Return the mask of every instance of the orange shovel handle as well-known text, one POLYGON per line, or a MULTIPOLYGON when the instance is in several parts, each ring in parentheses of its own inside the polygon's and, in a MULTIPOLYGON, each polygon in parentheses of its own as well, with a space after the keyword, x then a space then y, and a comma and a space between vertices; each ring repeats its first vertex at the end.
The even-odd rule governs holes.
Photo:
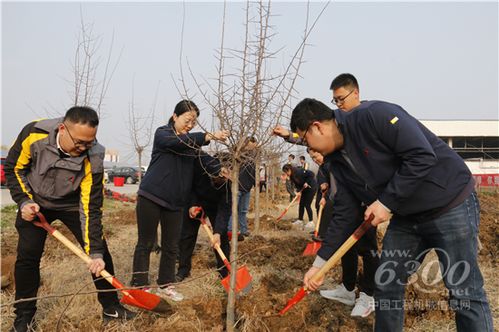
MULTIPOLYGON (((311 279, 314 281, 318 281, 320 279, 333 267, 338 263, 343 255, 360 239, 371 226, 371 222, 374 218, 374 215, 371 215, 368 219, 364 221, 344 243, 337 250, 328 260, 317 273, 313 275, 311 279)), ((292 299, 289 300, 285 308, 280 311, 279 315, 283 315, 293 306, 304 298, 304 297, 309 291, 303 286, 295 295, 292 299)))
MULTIPOLYGON (((204 211, 200 206, 199 208, 195 209, 196 213, 197 214, 201 213, 201 215, 199 218, 195 218, 200 221, 210 240, 212 243, 214 237, 212 232, 208 226, 206 222, 206 219, 204 211)), ((224 264, 229 272, 231 271, 230 264, 227 258, 218 244, 215 244, 214 247, 217 251, 224 263, 224 264)))

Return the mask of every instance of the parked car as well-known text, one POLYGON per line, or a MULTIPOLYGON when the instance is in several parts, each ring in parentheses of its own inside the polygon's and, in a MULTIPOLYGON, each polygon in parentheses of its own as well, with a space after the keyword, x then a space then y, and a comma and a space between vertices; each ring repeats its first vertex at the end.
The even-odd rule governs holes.
POLYGON ((6 180, 4 168, 5 158, 1 158, 0 171, 0 184, 1 186, 5 186, 6 184, 6 180))
MULTIPOLYGON (((116 167, 111 169, 107 172, 108 174, 108 180, 109 182, 113 182, 115 177, 121 177, 125 178, 125 182, 128 184, 134 184, 138 182, 139 176, 139 168, 137 167, 131 167, 127 166, 125 167, 116 167)), ((143 177, 144 172, 141 172, 143 177)))

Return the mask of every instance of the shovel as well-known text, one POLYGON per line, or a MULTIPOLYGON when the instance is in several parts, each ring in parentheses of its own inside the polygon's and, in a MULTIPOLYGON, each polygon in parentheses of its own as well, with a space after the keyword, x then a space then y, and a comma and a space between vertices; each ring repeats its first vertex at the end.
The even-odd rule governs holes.
MULTIPOLYGON (((236 273, 236 280, 235 293, 242 292, 242 294, 247 294, 251 290, 252 286, 252 278, 247 268, 244 264, 243 266, 239 267, 236 273)), ((202 208, 196 209, 196 214, 201 213, 201 217, 197 218, 201 223, 209 238, 212 243, 213 241, 213 234, 209 226, 207 225, 204 212, 202 208)), ((229 262, 219 245, 216 243, 214 247, 222 259, 225 266, 230 273, 231 271, 231 267, 229 262)), ((230 286, 230 274, 228 276, 222 279, 221 282, 227 292, 229 292, 230 286)))
POLYGON ((279 216, 276 220, 276 222, 280 221, 285 215, 288 211, 291 206, 295 203, 295 201, 301 197, 301 192, 302 192, 304 188, 302 188, 293 199, 289 204, 279 216))
MULTIPOLYGON (((111 285, 121 291, 122 295, 121 303, 133 306, 158 313, 172 313, 173 311, 172 306, 165 300, 154 294, 148 293, 142 290, 134 289, 125 289, 124 285, 120 282, 108 272, 103 269, 100 273, 111 285)), ((49 225, 42 213, 38 212, 36 214, 40 221, 34 221, 33 224, 46 230, 50 234, 56 238, 88 264, 92 259, 56 229, 49 225)))
MULTIPOLYGON (((320 206, 318 214, 318 218, 317 222, 315 226, 314 237, 313 241, 308 243, 302 255, 303 256, 312 256, 316 254, 320 248, 321 246, 321 242, 316 240, 318 236, 318 233, 322 216, 323 210, 325 206, 325 204, 320 204, 320 206)), ((323 191, 322 197, 323 199, 325 195, 323 191)))
MULTIPOLYGON (((360 239, 371 226, 371 222, 374 217, 373 213, 369 218, 362 223, 354 232, 343 244, 330 258, 315 275, 312 276, 312 280, 316 281, 321 278, 332 268, 338 263, 343 255, 360 239)), ((280 316, 284 315, 287 311, 304 298, 309 292, 306 287, 301 287, 299 291, 290 299, 285 307, 279 313, 280 316)))

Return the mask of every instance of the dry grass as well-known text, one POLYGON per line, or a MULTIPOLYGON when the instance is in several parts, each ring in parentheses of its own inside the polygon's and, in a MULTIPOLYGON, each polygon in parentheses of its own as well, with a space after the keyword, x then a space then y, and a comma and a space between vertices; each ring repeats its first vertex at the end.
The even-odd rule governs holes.
MULTIPOLYGON (((190 278, 176 286, 186 296, 186 300, 177 305, 175 314, 165 317, 142 311, 134 321, 101 325, 101 309, 95 295, 95 290, 83 263, 53 238, 48 239, 41 267, 42 283, 38 296, 79 293, 75 296, 55 297, 44 298, 39 301, 37 315, 40 331, 124 331, 223 331, 226 296, 215 271, 215 259, 205 235, 200 231, 190 278)), ((279 311, 301 284, 303 274, 311 264, 313 257, 302 258, 301 254, 306 244, 307 235, 303 231, 294 229, 289 225, 296 217, 297 207, 293 207, 279 226, 273 223, 271 216, 262 215, 261 232, 240 243, 241 262, 247 265, 253 277, 253 290, 247 295, 239 298, 237 304, 239 322, 238 326, 241 331, 372 331, 373 315, 366 319, 354 319, 349 316, 351 308, 322 298, 316 293, 309 295, 283 318, 277 317, 266 317, 279 311)), ((125 284, 130 283, 133 251, 136 241, 136 233, 134 205, 116 202, 106 202, 104 224, 118 279, 125 284)), ((481 237, 484 248, 480 253, 479 259, 496 327, 499 320, 499 280, 496 276, 499 241, 497 235, 499 194, 486 196, 482 200, 483 215, 481 229, 481 237)), ((438 310, 434 312, 407 312, 406 331, 454 331, 455 327, 451 313, 438 310)), ((14 211, 2 211, 2 256, 14 253, 17 239, 16 231, 12 226, 14 211)), ((1 297, 1 331, 9 329, 14 317, 12 305, 5 305, 14 300, 13 287, 2 290, 1 297)), ((324 289, 338 283, 341 277, 341 269, 337 268, 329 274, 324 289)), ((150 280, 156 280, 159 256, 152 253, 150 280)), ((274 206, 273 216, 277 215, 287 205, 283 203, 274 206)), ((410 292, 409 296, 421 296, 416 293, 410 292)))

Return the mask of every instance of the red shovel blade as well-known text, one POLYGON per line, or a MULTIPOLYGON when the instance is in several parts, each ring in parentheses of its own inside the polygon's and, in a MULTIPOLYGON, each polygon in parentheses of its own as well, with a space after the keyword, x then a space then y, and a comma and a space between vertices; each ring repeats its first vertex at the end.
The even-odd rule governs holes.
POLYGON ((129 289, 125 290, 123 284, 119 280, 112 276, 111 284, 116 288, 122 292, 123 296, 120 301, 121 303, 141 308, 147 310, 159 313, 173 313, 174 311, 172 307, 166 300, 162 298, 157 295, 149 293, 143 290, 135 289, 129 289))
POLYGON ((124 304, 130 305, 141 308, 147 310, 159 313, 172 313, 173 311, 172 306, 165 300, 154 294, 149 293, 145 291, 141 290, 131 289, 133 290, 122 290, 123 296, 120 302, 124 304))
POLYGON ((295 296, 289 300, 285 308, 282 309, 279 313, 280 316, 284 315, 288 310, 304 298, 308 293, 303 287, 295 294, 295 296))
MULTIPOLYGON (((252 278, 249 272, 249 271, 245 265, 244 265, 239 268, 238 269, 236 275, 236 281, 235 292, 237 293, 241 291, 244 293, 246 293, 250 291, 252 286, 252 278)), ((221 280, 222 286, 223 285, 227 292, 229 292, 230 286, 230 275, 228 275, 228 276, 221 280)))
POLYGON ((320 242, 314 241, 308 243, 302 255, 303 256, 311 256, 316 255, 321 246, 322 243, 320 242))

